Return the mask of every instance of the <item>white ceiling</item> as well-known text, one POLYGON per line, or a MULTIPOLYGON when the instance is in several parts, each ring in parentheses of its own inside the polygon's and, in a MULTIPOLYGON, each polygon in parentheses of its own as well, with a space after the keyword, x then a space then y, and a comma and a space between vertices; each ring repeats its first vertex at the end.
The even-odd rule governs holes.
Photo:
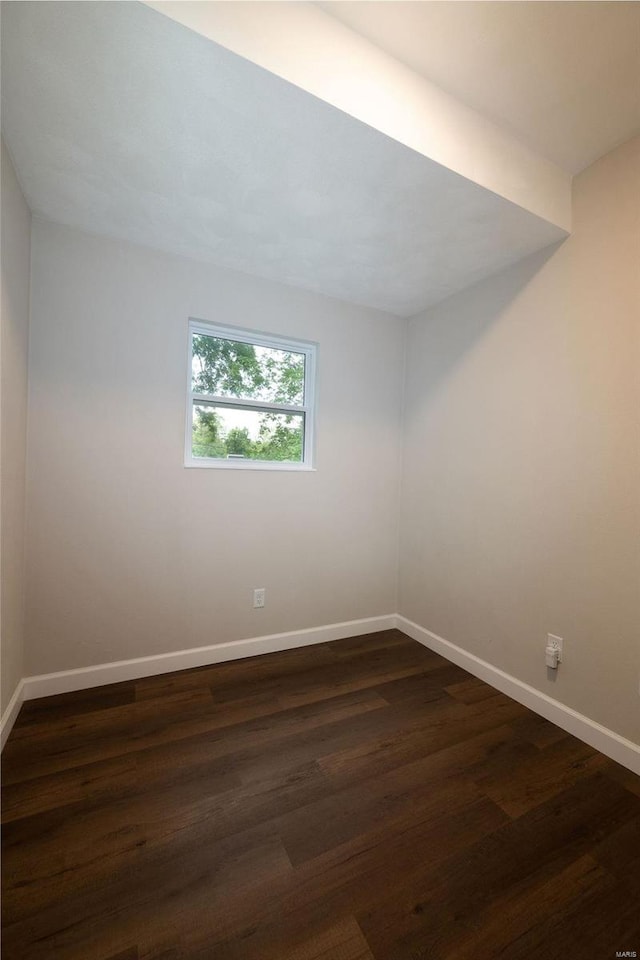
POLYGON ((521 2, 517 0, 487 0, 483 2, 412 2, 380 0, 328 0, 317 5, 388 53, 473 108, 506 127, 537 152, 574 174, 640 131, 640 2, 521 2))
POLYGON ((29 203, 35 214, 95 232, 191 256, 407 316, 565 235, 559 228, 424 157, 248 61, 138 3, 11 3, 3 5, 3 129, 29 203))

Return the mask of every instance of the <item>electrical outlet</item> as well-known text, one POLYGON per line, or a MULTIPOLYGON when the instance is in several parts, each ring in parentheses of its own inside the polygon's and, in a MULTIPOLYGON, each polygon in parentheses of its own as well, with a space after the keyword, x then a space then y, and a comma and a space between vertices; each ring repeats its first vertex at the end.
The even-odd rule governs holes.
POLYGON ((557 656, 558 662, 562 662, 563 658, 563 638, 551 634, 547 634, 547 647, 553 647, 557 652, 557 656))
POLYGON ((256 588, 253 592, 253 608, 263 608, 265 605, 266 588, 256 588))

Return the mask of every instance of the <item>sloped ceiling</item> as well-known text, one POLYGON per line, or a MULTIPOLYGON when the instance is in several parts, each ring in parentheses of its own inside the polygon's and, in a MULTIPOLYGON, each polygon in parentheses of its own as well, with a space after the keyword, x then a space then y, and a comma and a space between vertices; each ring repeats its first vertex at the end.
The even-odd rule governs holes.
POLYGON ((408 2, 404 0, 323 0, 317 6, 415 71, 512 132, 535 151, 575 174, 640 131, 640 4, 635 0, 592 0, 517 2, 510 0, 458 0, 454 2, 408 2))
POLYGON ((3 132, 34 214, 94 232, 174 252, 407 316, 567 235, 563 230, 405 146, 236 54, 139 3, 13 3, 3 4, 3 132))

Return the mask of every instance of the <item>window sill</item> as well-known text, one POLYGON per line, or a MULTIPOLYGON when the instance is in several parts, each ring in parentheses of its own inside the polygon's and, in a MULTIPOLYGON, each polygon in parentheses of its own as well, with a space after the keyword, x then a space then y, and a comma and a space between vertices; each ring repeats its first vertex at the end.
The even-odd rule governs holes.
POLYGON ((316 472, 316 468, 305 464, 301 464, 281 462, 243 461, 244 462, 223 460, 187 459, 184 463, 185 468, 204 469, 239 470, 268 471, 307 472, 316 472))

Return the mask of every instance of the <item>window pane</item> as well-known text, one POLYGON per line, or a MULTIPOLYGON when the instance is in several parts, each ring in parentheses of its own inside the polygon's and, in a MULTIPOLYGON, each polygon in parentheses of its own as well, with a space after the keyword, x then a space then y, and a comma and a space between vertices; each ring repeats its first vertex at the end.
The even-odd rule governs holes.
POLYGON ((227 408, 210 404, 197 404, 193 405, 192 457, 239 460, 302 462, 304 442, 304 415, 275 413, 256 410, 227 408))
POLYGON ((245 398, 301 406, 304 402, 305 355, 301 353, 265 347, 224 338, 194 333, 192 341, 192 390, 197 393, 233 398, 245 398))

